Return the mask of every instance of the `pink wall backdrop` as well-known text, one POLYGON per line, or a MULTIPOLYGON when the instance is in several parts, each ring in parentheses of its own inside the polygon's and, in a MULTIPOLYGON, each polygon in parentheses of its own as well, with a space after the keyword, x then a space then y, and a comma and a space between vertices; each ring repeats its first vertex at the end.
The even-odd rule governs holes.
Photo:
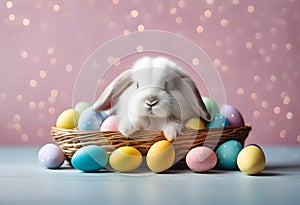
POLYGON ((0 115, 0 145, 17 144, 21 145, 42 144, 52 141, 49 128, 54 124, 59 113, 72 106, 72 95, 74 83, 82 65, 91 53, 104 43, 120 35, 127 35, 132 32, 148 30, 161 30, 179 34, 191 40, 203 49, 211 59, 218 71, 223 81, 228 103, 233 105, 241 111, 247 123, 253 127, 247 142, 262 144, 300 144, 299 124, 300 120, 299 92, 300 84, 300 1, 294 0, 157 0, 150 1, 134 0, 107 0, 103 1, 91 0, 58 0, 54 1, 44 0, 0 0, 0 115))

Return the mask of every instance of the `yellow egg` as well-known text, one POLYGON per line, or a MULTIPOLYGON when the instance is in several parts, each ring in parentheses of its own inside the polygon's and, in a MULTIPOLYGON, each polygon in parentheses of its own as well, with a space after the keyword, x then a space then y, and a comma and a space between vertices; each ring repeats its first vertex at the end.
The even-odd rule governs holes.
POLYGON ((140 152, 135 148, 127 146, 123 146, 125 147, 121 147, 112 152, 112 153, 109 159, 110 164, 113 169, 119 172, 129 172, 133 171, 139 167, 141 165, 142 161, 142 156, 140 152))
POLYGON ((56 127, 61 128, 71 129, 77 127, 79 116, 79 112, 73 109, 68 109, 61 113, 57 119, 56 123, 56 127))
POLYGON ((191 119, 187 121, 185 126, 188 128, 195 129, 195 130, 204 129, 206 128, 205 124, 198 118, 191 118, 191 119))
POLYGON ((175 159, 175 151, 174 147, 169 141, 165 140, 161 140, 153 144, 148 151, 146 161, 147 159, 147 164, 150 170, 157 173, 165 171, 170 168, 173 164, 175 159))
POLYGON ((237 160, 237 164, 240 170, 245 173, 249 175, 254 175, 258 174, 264 169, 266 162, 265 156, 264 153, 261 148, 255 145, 249 145, 242 149, 239 154, 237 160))

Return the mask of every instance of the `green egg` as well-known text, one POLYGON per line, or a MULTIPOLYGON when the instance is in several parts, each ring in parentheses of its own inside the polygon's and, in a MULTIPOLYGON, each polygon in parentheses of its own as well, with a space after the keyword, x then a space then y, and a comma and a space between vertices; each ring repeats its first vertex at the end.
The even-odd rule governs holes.
POLYGON ((93 105, 88 102, 82 101, 80 102, 79 102, 75 105, 74 110, 76 110, 80 115, 83 111, 92 106, 93 105))
POLYGON ((220 110, 219 112, 219 108, 216 102, 210 98, 205 96, 201 98, 203 99, 202 100, 204 103, 208 112, 209 112, 212 117, 215 116, 217 115, 215 114, 219 114, 220 110))

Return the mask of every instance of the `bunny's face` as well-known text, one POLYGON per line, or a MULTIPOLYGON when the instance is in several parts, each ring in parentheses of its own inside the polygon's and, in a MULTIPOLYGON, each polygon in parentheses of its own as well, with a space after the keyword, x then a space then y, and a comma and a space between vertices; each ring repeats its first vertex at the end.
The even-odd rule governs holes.
POLYGON ((145 85, 145 82, 141 83, 137 80, 133 85, 135 86, 135 90, 130 97, 128 105, 128 112, 129 116, 132 115, 136 115, 142 117, 147 117, 152 116, 150 117, 166 118, 170 116, 175 120, 180 120, 180 110, 181 110, 177 101, 170 93, 168 89, 167 82, 164 83, 164 87, 156 84, 151 84, 145 85))
POLYGON ((138 62, 133 66, 132 71, 132 78, 133 84, 132 86, 136 88, 133 93, 129 102, 129 106, 132 110, 130 114, 138 115, 144 117, 149 116, 153 116, 161 118, 165 118, 170 117, 176 120, 180 120, 180 113, 181 109, 175 97, 170 93, 176 91, 175 84, 173 80, 182 77, 172 70, 173 63, 165 58, 158 58, 154 61, 150 58, 144 58, 144 60, 138 62))

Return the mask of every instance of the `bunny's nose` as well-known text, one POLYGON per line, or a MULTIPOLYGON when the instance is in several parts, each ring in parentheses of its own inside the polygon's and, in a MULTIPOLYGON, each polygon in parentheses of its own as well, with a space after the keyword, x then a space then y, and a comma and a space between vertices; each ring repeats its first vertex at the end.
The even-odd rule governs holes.
POLYGON ((155 96, 151 96, 146 99, 146 104, 151 107, 152 107, 158 103, 158 100, 155 96))

